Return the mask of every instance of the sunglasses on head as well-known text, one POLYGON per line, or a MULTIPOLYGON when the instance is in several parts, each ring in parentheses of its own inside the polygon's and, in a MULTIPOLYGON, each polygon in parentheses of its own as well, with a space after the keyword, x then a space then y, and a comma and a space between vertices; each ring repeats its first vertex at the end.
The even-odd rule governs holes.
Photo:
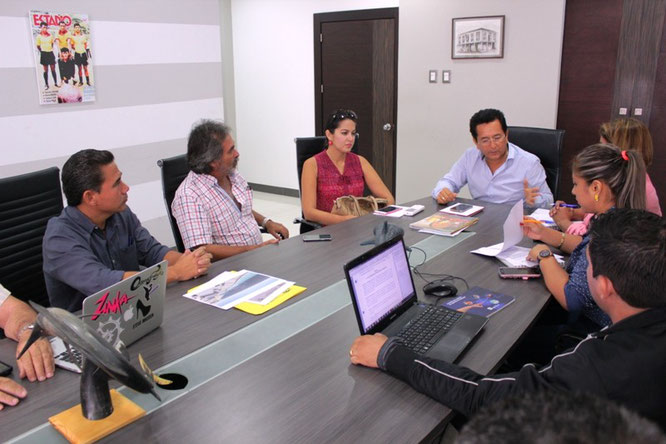
POLYGON ((339 110, 333 115, 332 119, 336 121, 347 119, 357 120, 357 116, 355 112, 351 110, 339 110))

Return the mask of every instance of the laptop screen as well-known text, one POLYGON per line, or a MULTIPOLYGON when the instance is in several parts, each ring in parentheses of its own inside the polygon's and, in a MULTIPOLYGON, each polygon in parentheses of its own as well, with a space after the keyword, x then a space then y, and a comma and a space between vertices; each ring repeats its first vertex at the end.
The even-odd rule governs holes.
POLYGON ((352 291, 352 296, 355 300, 358 317, 363 333, 367 332, 394 312, 399 307, 415 296, 415 292, 403 242, 401 238, 397 242, 389 241, 390 246, 386 248, 377 247, 368 254, 361 257, 361 261, 354 264, 347 270, 348 276, 348 281, 352 291), (375 255, 371 253, 379 249, 375 255))
POLYGON ((161 325, 163 318, 166 284, 167 262, 163 261, 106 288, 84 299, 82 309, 84 322, 96 331, 111 344, 115 344, 119 339, 126 345, 131 344, 161 325))

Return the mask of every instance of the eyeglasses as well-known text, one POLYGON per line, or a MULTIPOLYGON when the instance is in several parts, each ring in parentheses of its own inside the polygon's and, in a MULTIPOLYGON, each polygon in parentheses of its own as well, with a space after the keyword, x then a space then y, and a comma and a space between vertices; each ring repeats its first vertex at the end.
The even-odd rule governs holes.
POLYGON ((337 121, 347 119, 358 120, 357 116, 355 112, 351 110, 339 110, 332 116, 332 120, 337 121))
POLYGON ((492 143, 498 144, 502 143, 506 139, 506 135, 502 134, 500 135, 496 135, 491 138, 485 137, 478 140, 478 143, 483 146, 488 146, 492 143))

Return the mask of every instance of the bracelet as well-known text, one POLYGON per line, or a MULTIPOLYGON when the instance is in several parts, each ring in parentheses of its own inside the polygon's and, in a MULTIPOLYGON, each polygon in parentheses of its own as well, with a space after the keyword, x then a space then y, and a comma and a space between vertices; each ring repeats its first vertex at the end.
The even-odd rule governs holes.
POLYGON ((565 232, 562 232, 561 240, 560 241, 556 248, 559 249, 561 248, 564 243, 565 239, 565 232))
POLYGON ((264 218, 261 224, 262 228, 266 229, 266 224, 270 221, 272 220, 268 217, 264 217, 264 218))
POLYGON ((35 324, 33 323, 30 323, 26 324, 20 328, 17 334, 17 340, 19 340, 20 336, 27 330, 34 330, 35 326, 35 324))

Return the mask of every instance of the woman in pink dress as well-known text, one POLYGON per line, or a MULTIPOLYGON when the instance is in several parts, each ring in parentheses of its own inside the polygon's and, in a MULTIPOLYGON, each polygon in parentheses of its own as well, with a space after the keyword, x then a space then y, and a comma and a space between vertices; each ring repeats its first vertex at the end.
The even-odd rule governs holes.
POLYGON ((301 201, 304 217, 308 220, 327 225, 338 223, 354 217, 335 215, 331 213, 334 201, 339 197, 347 195, 362 197, 366 185, 374 197, 387 199, 389 204, 394 204, 394 198, 373 167, 365 158, 351 152, 356 136, 356 128, 357 116, 353 111, 339 109, 330 115, 325 128, 325 133, 327 140, 327 147, 318 154, 305 161, 302 172, 301 181, 301 201))
MULTIPOLYGON (((651 136, 647 127, 640 121, 634 118, 619 118, 609 122, 603 123, 599 129, 600 143, 611 143, 622 149, 637 151, 642 157, 646 167, 651 165, 653 157, 653 146, 651 136)), ((584 213, 580 209, 574 210, 556 205, 551 211, 551 215, 561 229, 565 230, 567 234, 583 235, 587 232, 587 228, 593 215, 584 213)), ((646 172, 646 210, 662 216, 658 196, 648 174, 646 172)))

